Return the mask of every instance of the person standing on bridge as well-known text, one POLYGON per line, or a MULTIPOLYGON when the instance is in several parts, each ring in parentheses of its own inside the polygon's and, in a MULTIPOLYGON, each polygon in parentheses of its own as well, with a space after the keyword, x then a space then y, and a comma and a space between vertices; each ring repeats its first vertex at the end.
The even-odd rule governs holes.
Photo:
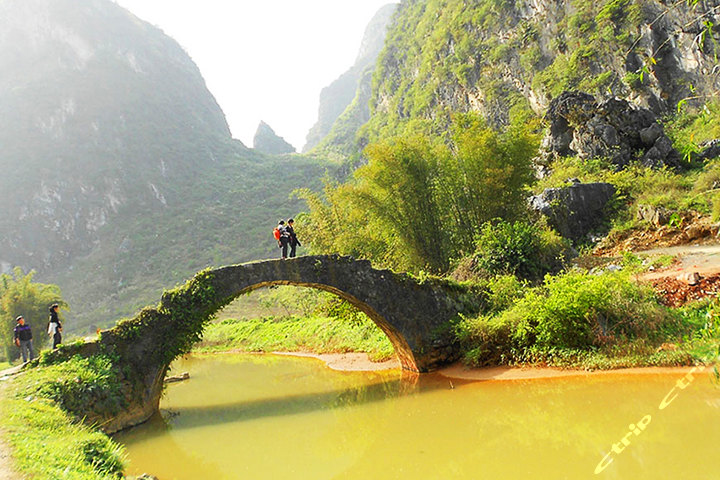
POLYGON ((296 247, 302 246, 298 239, 296 234, 294 230, 294 219, 290 218, 287 223, 286 232, 288 233, 290 250, 289 257, 293 259, 296 255, 296 247))
POLYGON ((288 246, 290 242, 290 236, 287 230, 284 220, 280 220, 274 232, 275 237, 278 241, 278 245, 281 250, 282 259, 284 260, 287 258, 288 250, 288 246))
POLYGON ((21 315, 16 318, 17 325, 14 329, 14 344, 20 348, 23 361, 23 363, 27 363, 28 361, 32 361, 35 357, 32 344, 32 331, 30 325, 25 323, 24 317, 21 315))

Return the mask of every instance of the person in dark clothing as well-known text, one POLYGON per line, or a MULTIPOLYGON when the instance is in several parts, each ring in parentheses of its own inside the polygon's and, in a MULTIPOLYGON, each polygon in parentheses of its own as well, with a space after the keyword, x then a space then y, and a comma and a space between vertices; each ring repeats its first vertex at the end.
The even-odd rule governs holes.
POLYGON ((52 336, 53 344, 53 349, 56 349, 58 345, 62 343, 62 338, 61 334, 62 330, 62 325, 59 319, 58 312, 59 308, 59 304, 53 304, 50 308, 50 315, 48 327, 48 335, 52 336))
POLYGON ((294 227, 294 219, 289 219, 287 223, 286 232, 288 233, 289 239, 290 252, 289 254, 290 258, 294 258, 296 255, 296 246, 302 246, 298 239, 293 227, 294 227))
POLYGON ((287 227, 285 224, 284 220, 280 220, 277 227, 280 233, 280 237, 278 241, 278 244, 281 249, 282 260, 284 260, 287 258, 288 250, 288 246, 290 241, 290 237, 287 231, 287 227))
POLYGON ((14 329, 14 340, 16 346, 20 347, 23 360, 23 363, 28 363, 28 358, 31 362, 35 357, 32 345, 32 331, 30 325, 26 324, 22 315, 16 318, 17 325, 14 329))

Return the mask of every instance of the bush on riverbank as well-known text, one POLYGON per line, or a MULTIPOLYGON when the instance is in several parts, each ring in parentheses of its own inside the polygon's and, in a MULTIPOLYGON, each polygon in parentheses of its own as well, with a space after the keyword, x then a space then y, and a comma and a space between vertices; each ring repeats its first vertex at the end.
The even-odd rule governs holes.
POLYGON ((514 294, 515 298, 506 310, 491 312, 476 318, 464 319, 457 325, 457 335, 464 352, 465 362, 474 366, 527 363, 563 366, 584 366, 588 368, 614 368, 625 366, 691 364, 694 357, 690 352, 674 350, 658 352, 657 347, 664 342, 681 340, 697 329, 697 323, 684 317, 678 312, 658 304, 652 291, 647 287, 635 283, 629 273, 618 272, 595 275, 579 272, 546 277, 542 286, 526 290, 524 295, 514 294))
POLYGON ((10 380, 0 394, 0 426, 7 434, 7 442, 11 446, 17 469, 29 478, 50 479, 97 480, 111 478, 121 478, 124 465, 123 449, 103 433, 80 422, 93 399, 102 398, 112 398, 116 389, 111 364, 106 358, 99 356, 91 359, 81 359, 77 357, 58 365, 37 367, 26 371, 10 380))
POLYGON ((194 348, 195 352, 213 352, 233 350, 245 352, 296 351, 308 351, 316 353, 330 353, 363 352, 368 353, 372 361, 384 361, 394 356, 394 349, 388 338, 371 320, 354 318, 352 322, 344 319, 312 315, 305 317, 298 316, 266 317, 248 320, 226 319, 219 323, 209 325, 206 329, 202 341, 194 348))
POLYGON ((547 272, 556 272, 563 267, 564 255, 567 246, 561 237, 547 226, 535 224, 524 221, 509 222, 499 219, 483 224, 476 239, 476 250, 473 256, 476 273, 493 275, 502 274, 514 274, 524 279, 535 280, 542 279, 547 272))

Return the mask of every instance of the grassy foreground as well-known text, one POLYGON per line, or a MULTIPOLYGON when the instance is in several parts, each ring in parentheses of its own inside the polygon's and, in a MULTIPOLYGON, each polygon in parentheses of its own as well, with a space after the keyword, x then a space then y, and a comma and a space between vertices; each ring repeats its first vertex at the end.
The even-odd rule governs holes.
POLYGON ((201 342, 194 348, 195 352, 215 352, 233 350, 245 352, 300 351, 318 353, 366 352, 372 361, 385 361, 394 355, 393 346, 383 332, 369 320, 365 321, 344 321, 336 318, 314 315, 305 317, 293 315, 277 317, 266 317, 247 320, 228 319, 208 326, 201 342))
POLYGON ((6 382, 0 389, 0 430, 5 432, 5 440, 12 450, 15 466, 24 477, 38 479, 96 480, 121 477, 124 464, 123 448, 100 431, 84 425, 80 420, 84 402, 88 393, 103 390, 110 394, 113 390, 112 374, 102 356, 91 360, 76 358, 60 365, 36 367, 6 382))

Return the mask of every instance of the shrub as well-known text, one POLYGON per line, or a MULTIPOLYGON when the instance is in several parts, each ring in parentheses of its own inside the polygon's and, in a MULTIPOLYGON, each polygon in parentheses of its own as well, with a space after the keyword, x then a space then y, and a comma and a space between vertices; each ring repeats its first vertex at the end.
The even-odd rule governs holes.
POLYGON ((561 239, 547 228, 543 228, 523 221, 517 221, 513 223, 501 220, 493 222, 486 222, 482 227, 477 239, 477 248, 474 255, 477 267, 490 274, 513 274, 525 279, 539 279, 546 273, 557 269, 562 264, 562 258, 565 247, 561 239))
POLYGON ((499 275, 488 281, 488 302, 490 311, 499 312, 504 310, 512 306, 514 302, 518 300, 524 296, 526 292, 527 286, 526 282, 521 281, 515 275, 499 275))
POLYGON ((513 337, 514 325, 510 317, 503 317, 482 316, 474 319, 466 319, 456 327, 456 335, 461 345, 465 349, 464 358, 465 363, 478 367, 508 363, 514 350, 513 337))
POLYGON ((536 361, 540 356, 562 364, 585 361, 586 353, 600 348, 609 351, 618 346, 636 342, 647 350, 671 337, 683 336, 692 330, 692 326, 668 308, 658 304, 651 290, 634 282, 629 273, 619 272, 595 275, 579 272, 570 273, 546 277, 543 285, 530 290, 521 289, 508 278, 500 277, 489 283, 490 312, 477 318, 462 320, 456 327, 457 338, 465 352, 465 360, 474 365, 536 361), (510 307, 498 313, 492 306, 501 307, 510 303, 510 307))
POLYGON ((651 290, 632 281, 629 274, 621 272, 592 275, 585 273, 574 272, 567 274, 547 277, 542 288, 532 292, 516 304, 512 310, 518 310, 524 318, 518 327, 517 338, 527 345, 534 342, 540 345, 574 348, 587 348, 597 346, 623 338, 656 337, 661 330, 669 328, 677 319, 668 310, 657 303, 651 290))
POLYGON ((108 411, 116 413, 126 406, 126 400, 122 394, 120 382, 121 376, 114 366, 111 357, 99 355, 88 358, 82 358, 77 356, 66 362, 41 368, 28 370, 18 381, 18 389, 22 392, 22 396, 38 396, 53 401, 64 410, 81 418, 88 415, 90 409, 98 411, 108 411))

